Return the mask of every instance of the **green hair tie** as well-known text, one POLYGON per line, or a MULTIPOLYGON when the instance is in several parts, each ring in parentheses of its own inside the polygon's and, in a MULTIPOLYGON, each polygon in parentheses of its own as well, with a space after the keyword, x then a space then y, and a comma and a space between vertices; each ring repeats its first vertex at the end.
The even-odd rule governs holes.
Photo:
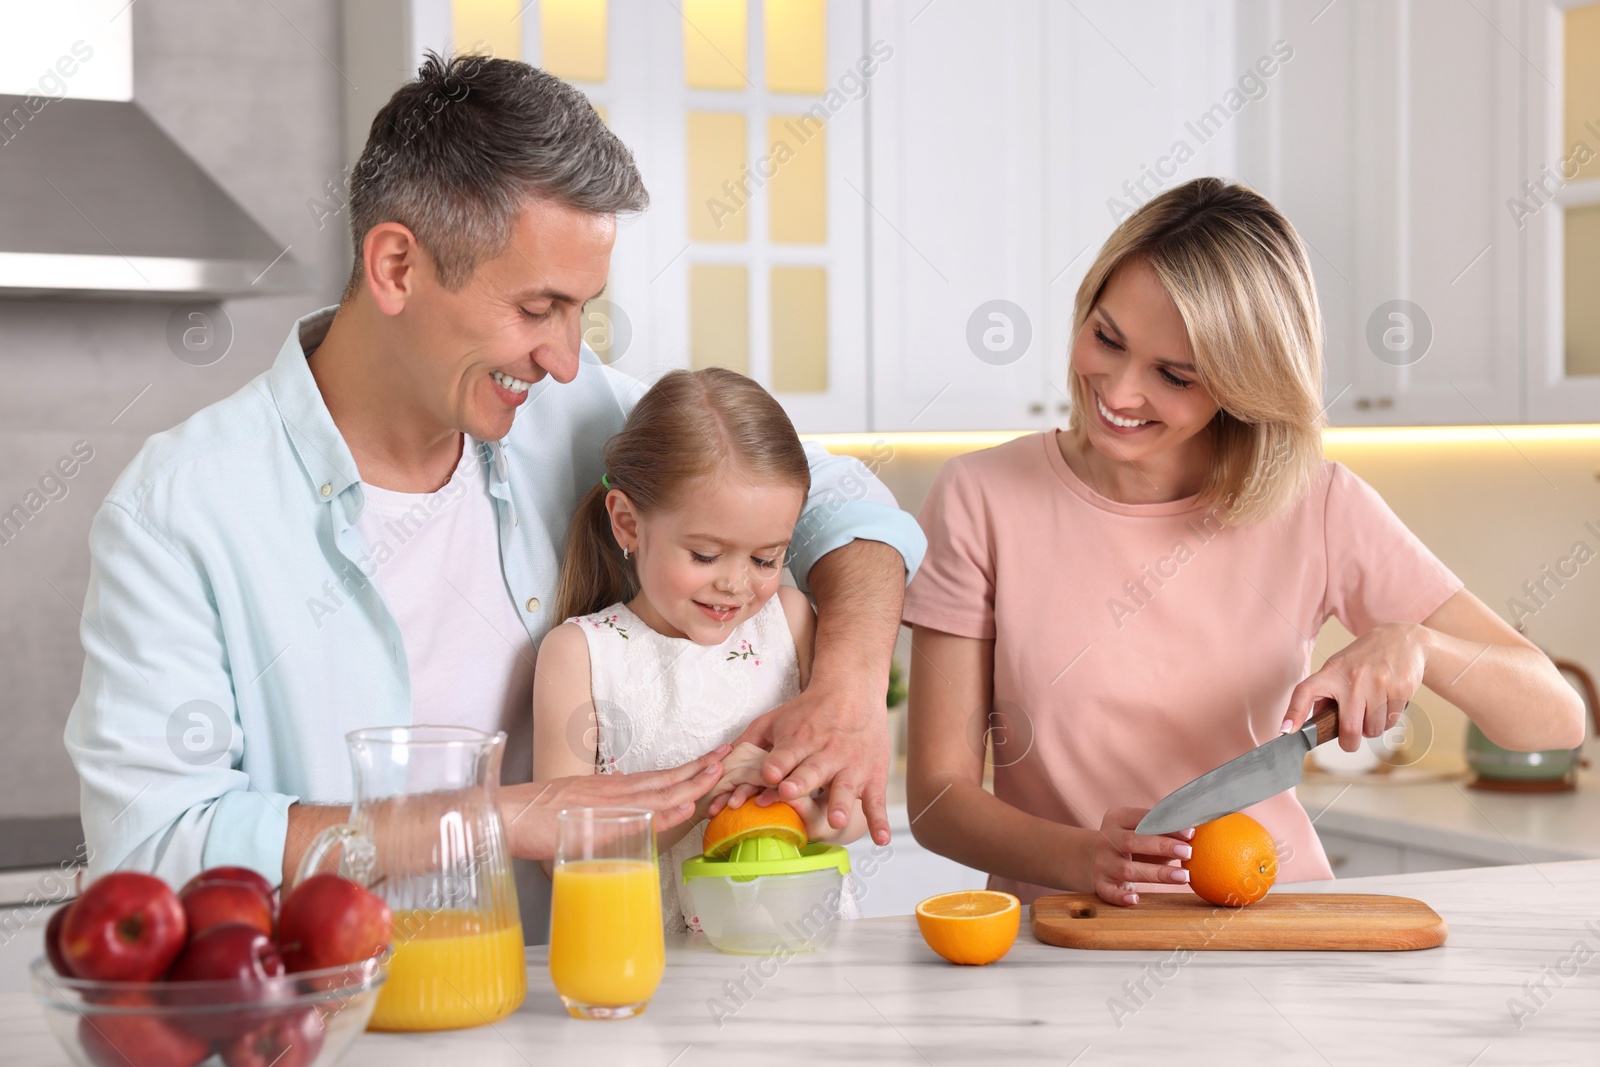
POLYGON ((609 491, 612 487, 609 481, 607 473, 602 473, 601 483, 604 488, 609 491))

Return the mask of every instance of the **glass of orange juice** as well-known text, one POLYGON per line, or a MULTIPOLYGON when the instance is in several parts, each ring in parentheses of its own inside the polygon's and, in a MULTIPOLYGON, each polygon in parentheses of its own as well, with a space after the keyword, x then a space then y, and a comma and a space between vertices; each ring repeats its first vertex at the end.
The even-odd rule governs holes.
POLYGON ((633 1017, 644 1010, 660 982, 664 967, 664 948, 657 855, 652 812, 633 809, 582 808, 559 811, 557 853, 554 867, 549 958, 552 981, 569 1013, 576 1018, 616 1019, 633 1017))

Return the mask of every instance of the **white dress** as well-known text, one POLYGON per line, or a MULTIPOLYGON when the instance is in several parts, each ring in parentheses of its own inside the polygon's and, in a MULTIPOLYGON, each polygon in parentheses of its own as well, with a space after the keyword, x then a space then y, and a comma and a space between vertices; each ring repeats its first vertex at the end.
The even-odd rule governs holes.
MULTIPOLYGON (((755 718, 800 695, 797 650, 779 596, 773 596, 753 617, 737 625, 721 645, 707 646, 657 633, 621 602, 593 614, 574 618, 585 634, 590 658, 592 695, 598 717, 597 770, 603 773, 651 771, 678 767, 724 743, 732 743, 755 718)), ((692 829, 660 859, 663 919, 669 932, 700 929, 680 892, 682 862, 701 853, 703 822, 692 829)), ((860 915, 853 899, 842 909, 845 917, 860 915)))

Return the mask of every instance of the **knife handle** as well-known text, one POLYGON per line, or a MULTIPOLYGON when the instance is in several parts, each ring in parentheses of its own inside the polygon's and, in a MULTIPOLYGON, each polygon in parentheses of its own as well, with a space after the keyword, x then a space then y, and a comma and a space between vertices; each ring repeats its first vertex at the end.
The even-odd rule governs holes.
POLYGON ((1313 747, 1319 746, 1338 737, 1338 705, 1331 700, 1327 700, 1324 707, 1316 713, 1307 725, 1314 727, 1316 732, 1313 747))

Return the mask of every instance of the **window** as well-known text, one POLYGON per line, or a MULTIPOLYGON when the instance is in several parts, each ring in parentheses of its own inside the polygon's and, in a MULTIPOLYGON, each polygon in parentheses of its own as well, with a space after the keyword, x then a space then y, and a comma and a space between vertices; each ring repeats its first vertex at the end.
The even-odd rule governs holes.
POLYGON ((826 0, 682 0, 683 72, 688 108, 685 120, 690 286, 690 364, 695 367, 718 365, 752 374, 752 350, 763 347, 748 327, 751 308, 761 309, 767 367, 754 369, 775 393, 825 393, 828 389, 828 267, 806 251, 825 247, 828 237, 827 155, 829 114, 821 99, 826 89, 826 0), (745 323, 742 337, 733 327, 745 323))

